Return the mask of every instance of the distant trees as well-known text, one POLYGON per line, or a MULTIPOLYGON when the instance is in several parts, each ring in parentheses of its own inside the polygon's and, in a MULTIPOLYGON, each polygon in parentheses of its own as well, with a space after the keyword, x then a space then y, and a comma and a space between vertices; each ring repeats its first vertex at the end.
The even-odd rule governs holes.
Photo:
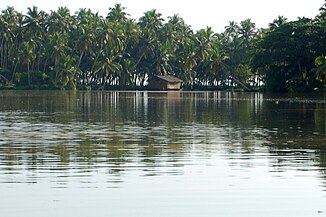
POLYGON ((160 13, 155 10, 148 11, 137 21, 131 18, 119 3, 109 9, 107 16, 103 17, 89 9, 80 9, 73 16, 67 7, 61 7, 54 11, 47 13, 34 6, 24 15, 9 7, 2 11, 0 15, 0 87, 59 89, 86 89, 126 88, 145 85, 148 78, 155 75, 172 75, 183 79, 185 87, 192 88, 219 87, 225 88, 239 86, 246 88, 257 85, 258 80, 267 90, 278 91, 285 91, 323 86, 323 59, 325 50, 325 4, 320 10, 320 14, 313 20, 302 18, 288 23, 286 18, 280 16, 271 23, 268 29, 257 29, 254 23, 249 19, 239 22, 231 21, 223 33, 216 33, 209 27, 195 31, 190 28, 179 15, 170 16, 165 22, 160 13))
POLYGON ((323 83, 320 80, 322 65, 321 56, 326 52, 326 35, 325 20, 322 18, 324 13, 323 6, 320 10, 320 14, 314 19, 302 18, 288 23, 284 17, 280 17, 270 24, 270 29, 266 30, 262 38, 258 41, 253 61, 253 68, 258 71, 260 75, 264 78, 266 90, 274 91, 310 90, 314 88, 322 87, 323 83), (320 68, 316 71, 316 64, 320 68))

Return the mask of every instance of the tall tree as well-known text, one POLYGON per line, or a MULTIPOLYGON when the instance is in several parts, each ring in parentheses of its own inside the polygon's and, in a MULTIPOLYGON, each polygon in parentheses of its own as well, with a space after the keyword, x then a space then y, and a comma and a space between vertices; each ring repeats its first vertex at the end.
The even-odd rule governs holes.
POLYGON ((45 50, 44 46, 47 35, 47 26, 46 22, 48 17, 48 14, 43 11, 39 11, 37 7, 33 6, 32 8, 28 8, 28 10, 27 14, 24 18, 24 31, 25 33, 24 40, 29 42, 33 47, 35 54, 35 59, 37 60, 36 64, 34 63, 33 71, 35 69, 39 71, 42 60, 44 60, 45 50))
POLYGON ((27 85, 30 86, 31 86, 30 66, 31 62, 35 59, 35 56, 34 47, 27 42, 23 42, 20 51, 20 59, 21 63, 27 65, 27 85))
POLYGON ((316 17, 317 20, 324 24, 325 27, 326 23, 326 0, 325 1, 325 2, 319 10, 319 13, 316 17))
POLYGON ((266 36, 260 43, 260 50, 255 54, 254 63, 258 70, 265 75, 267 89, 283 91, 296 89, 299 88, 307 88, 315 83, 315 76, 311 71, 314 67, 314 59, 323 53, 326 47, 324 43, 320 39, 325 38, 325 29, 320 26, 314 24, 312 20, 304 18, 297 21, 290 22, 282 25, 273 31, 269 32, 266 36))
POLYGON ((118 22, 119 23, 123 23, 127 22, 129 14, 128 15, 125 11, 126 8, 122 6, 120 5, 122 4, 115 4, 115 6, 109 8, 109 12, 106 18, 112 21, 118 22))
POLYGON ((164 20, 161 13, 159 13, 155 10, 151 10, 146 12, 140 19, 138 23, 142 30, 141 38, 139 42, 140 47, 138 56, 139 56, 136 67, 138 79, 141 84, 145 84, 147 76, 152 76, 158 74, 163 74, 159 65, 160 63, 160 53, 161 55, 159 35, 162 29, 164 20))
POLYGON ((56 10, 58 11, 51 11, 51 13, 48 20, 48 25, 50 33, 58 32, 62 35, 63 35, 69 32, 73 26, 74 22, 74 18, 71 16, 70 11, 67 7, 60 7, 56 10))
POLYGON ((10 48, 15 46, 15 40, 19 38, 20 37, 16 34, 18 33, 18 28, 19 16, 22 16, 12 7, 8 7, 4 10, 3 10, 0 16, 0 67, 3 68, 8 68, 10 59, 9 58, 10 52, 10 48))
POLYGON ((287 23, 287 18, 286 18, 283 16, 278 16, 278 18, 274 19, 272 23, 269 23, 269 28, 270 30, 274 30, 284 24, 287 23))

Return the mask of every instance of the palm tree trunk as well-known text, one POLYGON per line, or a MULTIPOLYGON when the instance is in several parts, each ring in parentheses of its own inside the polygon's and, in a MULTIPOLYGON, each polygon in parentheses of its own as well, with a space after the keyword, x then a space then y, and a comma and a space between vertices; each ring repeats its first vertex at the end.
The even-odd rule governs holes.
POLYGON ((4 39, 1 40, 0 51, 0 67, 3 68, 4 66, 3 62, 4 64, 4 39))
POLYGON ((142 59, 145 54, 143 53, 140 57, 135 65, 135 67, 136 69, 138 65, 142 59))
POLYGON ((43 72, 45 72, 47 66, 48 58, 46 58, 44 63, 43 72))
MULTIPOLYGON (((75 68, 79 69, 81 63, 84 53, 84 51, 82 51, 79 58, 77 65, 77 67, 75 68)), ((84 72, 82 72, 82 82, 84 85, 85 79, 84 72)))
POLYGON ((18 60, 17 60, 14 67, 12 75, 11 82, 15 81, 14 80, 14 76, 15 78, 16 71, 18 64, 18 60))
POLYGON ((39 50, 38 52, 37 65, 37 71, 40 71, 40 65, 41 55, 39 50))
POLYGON ((27 66, 28 70, 27 68, 28 77, 28 86, 30 87, 31 82, 30 81, 30 64, 28 61, 27 66))
POLYGON ((91 73, 93 76, 94 72, 93 74, 95 66, 99 57, 101 52, 103 51, 101 49, 96 56, 91 68, 91 73))
POLYGON ((84 50, 83 50, 80 55, 77 66, 78 69, 80 65, 83 57, 84 55, 84 50))
POLYGON ((4 67, 7 68, 8 66, 8 45, 9 44, 5 43, 5 48, 4 52, 5 50, 4 57, 4 67))

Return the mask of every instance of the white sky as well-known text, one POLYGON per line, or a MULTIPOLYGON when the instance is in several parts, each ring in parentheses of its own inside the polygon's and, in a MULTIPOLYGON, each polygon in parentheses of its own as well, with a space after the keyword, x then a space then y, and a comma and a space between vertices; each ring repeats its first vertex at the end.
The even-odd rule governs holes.
POLYGON ((319 8, 324 4, 325 0, 195 0, 107 0, 0 0, 0 10, 4 9, 8 6, 13 6, 17 11, 26 13, 28 7, 37 6, 41 10, 48 12, 55 10, 60 6, 67 6, 73 15, 79 8, 89 8, 94 12, 98 12, 104 16, 108 13, 108 9, 117 3, 121 3, 126 8, 126 12, 130 14, 131 18, 138 20, 145 12, 154 9, 161 13, 164 19, 175 14, 179 14, 185 21, 189 25, 195 30, 208 26, 213 27, 214 31, 218 32, 222 32, 229 21, 233 21, 239 22, 250 17, 255 24, 259 27, 267 27, 269 23, 278 17, 278 15, 282 15, 290 20, 294 20, 300 17, 314 18, 319 12, 319 8))

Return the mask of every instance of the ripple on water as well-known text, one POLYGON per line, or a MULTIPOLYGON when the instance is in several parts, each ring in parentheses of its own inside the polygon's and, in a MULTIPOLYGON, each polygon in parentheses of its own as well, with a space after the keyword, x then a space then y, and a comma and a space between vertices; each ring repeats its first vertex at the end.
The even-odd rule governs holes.
POLYGON ((82 204, 85 210, 80 214, 86 216, 88 208, 100 210, 99 215, 113 211, 119 216, 131 216, 121 214, 121 210, 140 210, 137 216, 153 216, 142 212, 145 202, 147 209, 162 215, 161 208, 175 206, 166 216, 260 216, 266 214, 266 210, 271 210, 273 216, 295 216, 302 213, 302 216, 313 216, 325 202, 325 153, 324 149, 325 139, 323 102, 284 98, 284 99, 265 98, 260 94, 230 93, 182 93, 169 98, 167 92, 156 100, 155 96, 145 96, 150 93, 137 92, 137 100, 132 96, 133 92, 126 96, 122 92, 77 93, 78 102, 72 96, 49 99, 50 105, 37 106, 43 101, 36 98, 30 101, 30 110, 0 110, 0 188, 3 200, 0 199, 0 204, 8 204, 4 207, 16 207, 18 202, 24 209, 32 207, 44 213, 54 209, 53 201, 60 210, 68 211, 66 204, 82 204), (27 204, 19 202, 19 197, 27 201, 26 197, 34 199, 27 204), (57 99, 61 103, 52 103, 57 99), (43 106, 49 110, 42 111, 43 106), (270 209, 271 203, 275 209, 270 209))

